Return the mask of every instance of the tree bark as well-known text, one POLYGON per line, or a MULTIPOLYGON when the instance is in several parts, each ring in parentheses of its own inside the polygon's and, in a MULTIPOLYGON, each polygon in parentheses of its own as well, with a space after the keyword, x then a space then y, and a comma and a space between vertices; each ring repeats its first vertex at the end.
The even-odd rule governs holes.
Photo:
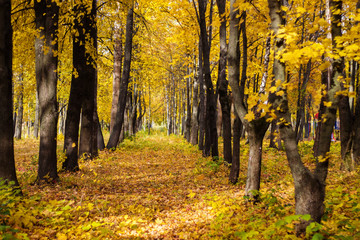
POLYGON ((228 93, 228 82, 226 78, 227 51, 226 34, 226 18, 225 14, 226 2, 225 0, 217 0, 217 4, 221 20, 220 31, 220 54, 218 80, 218 88, 219 98, 221 105, 222 117, 223 139, 223 145, 224 159, 228 164, 232 163, 231 136, 231 111, 228 93))
MULTIPOLYGON (((199 94, 200 101, 199 104, 199 118, 198 116, 199 122, 199 141, 198 139, 199 150, 204 150, 205 129, 205 118, 206 114, 205 107, 205 88, 203 71, 203 67, 202 46, 201 39, 199 39, 199 74, 198 72, 199 80, 199 89, 200 87, 199 94)), ((198 37, 201 38, 201 35, 198 37)))
POLYGON ((4 180, 13 181, 17 186, 18 182, 15 169, 13 133, 13 118, 12 81, 12 45, 13 47, 12 38, 11 11, 11 0, 0 0, 0 32, 3 34, 0 34, 0 116, 1 114, 0 123, 0 178, 4 180))
POLYGON ((206 0, 199 0, 199 21, 201 37, 202 47, 202 52, 205 82, 206 86, 206 130, 204 156, 218 157, 218 142, 216 124, 216 109, 217 107, 216 96, 212 82, 211 78, 210 61, 210 46, 207 32, 206 21, 206 15, 205 17, 206 9, 206 0))
POLYGON ((198 134, 199 130, 198 113, 198 96, 199 88, 198 77, 194 77, 193 90, 193 103, 192 107, 191 126, 190 144, 194 145, 198 144, 198 134))
MULTIPOLYGON (((192 130, 191 127, 191 101, 190 97, 191 85, 191 78, 190 76, 187 80, 186 85, 186 112, 185 129, 185 137, 188 142, 190 142, 191 130, 192 130)), ((191 74, 191 70, 189 67, 188 73, 189 75, 191 74)))
POLYGON ((237 183, 239 177, 240 165, 240 141, 242 129, 242 124, 240 119, 235 112, 236 116, 233 127, 233 148, 232 163, 230 171, 229 179, 230 183, 235 184, 237 183))
POLYGON ((94 0, 91 7, 81 3, 77 4, 74 8, 74 12, 82 16, 80 19, 76 19, 74 25, 74 29, 79 33, 73 36, 73 66, 75 74, 72 75, 70 94, 67 112, 67 116, 65 126, 64 149, 66 153, 66 159, 62 166, 64 170, 71 171, 75 171, 79 170, 78 161, 78 154, 90 157, 97 155, 96 140, 95 134, 97 134, 96 107, 96 90, 97 80, 96 65, 94 59, 97 57, 92 54, 96 54, 96 26, 95 22, 96 12, 96 1, 94 0), (80 145, 79 142, 79 132, 80 114, 82 114, 81 122, 80 145), (90 51, 85 47, 90 47, 90 51), (90 35, 90 39, 86 38, 90 35))
POLYGON ((96 0, 93 0, 90 13, 85 12, 83 23, 83 27, 88 35, 89 39, 84 38, 84 42, 87 42, 87 46, 92 50, 89 51, 85 49, 85 53, 84 57, 85 63, 81 68, 82 72, 79 72, 79 78, 81 78, 83 83, 83 92, 81 106, 81 128, 80 132, 79 155, 87 159, 89 159, 97 156, 97 139, 96 141, 97 133, 96 110, 97 71, 96 63, 97 53, 97 39, 96 16, 96 0))
POLYGON ((123 68, 123 72, 121 77, 120 90, 118 104, 118 110, 116 114, 116 121, 114 125, 112 134, 110 136, 108 143, 106 147, 109 149, 117 148, 116 147, 119 141, 120 133, 123 125, 124 119, 124 115, 126 104, 127 93, 128 85, 130 77, 131 61, 132 49, 133 27, 133 7, 131 6, 128 12, 126 24, 126 29, 125 52, 123 68))
POLYGON ((40 54, 36 56, 38 57, 36 66, 37 88, 39 98, 40 114, 40 137, 39 160, 38 175, 37 180, 54 181, 58 180, 57 167, 57 162, 56 147, 58 111, 57 94, 57 74, 58 56, 57 58, 58 45, 57 40, 59 8, 55 2, 50 0, 34 1, 36 29, 41 33, 38 41, 44 41, 36 47, 41 47, 40 54))
MULTIPOLYGON (((248 112, 245 102, 245 95, 244 93, 246 81, 247 55, 246 19, 246 12, 243 10, 242 15, 243 21, 240 27, 243 33, 243 65, 241 81, 239 87, 239 72, 238 74, 239 65, 238 61, 240 53, 239 48, 239 30, 238 28, 240 19, 238 14, 234 11, 234 6, 235 1, 231 0, 230 21, 231 26, 230 29, 229 48, 228 52, 229 72, 229 79, 233 94, 235 109, 245 127, 247 133, 248 131, 250 148, 249 155, 247 181, 245 194, 253 200, 257 200, 257 192, 259 191, 260 183, 261 162, 262 150, 262 144, 264 136, 269 125, 264 117, 255 119, 249 122, 245 117, 248 112)), ((256 109, 252 109, 251 111, 256 111, 256 109)))
POLYGON ((116 121, 116 116, 118 109, 118 104, 120 89, 121 76, 122 66, 123 51, 122 38, 123 34, 122 27, 120 19, 119 21, 115 21, 114 28, 114 52, 113 54, 114 58, 113 79, 113 86, 112 103, 111 112, 110 131, 110 135, 112 134, 113 128, 116 121))
POLYGON ((23 102, 23 80, 21 74, 19 77, 20 91, 18 94, 18 108, 16 121, 14 137, 19 140, 20 139, 21 139, 22 132, 23 118, 23 113, 24 109, 23 102))

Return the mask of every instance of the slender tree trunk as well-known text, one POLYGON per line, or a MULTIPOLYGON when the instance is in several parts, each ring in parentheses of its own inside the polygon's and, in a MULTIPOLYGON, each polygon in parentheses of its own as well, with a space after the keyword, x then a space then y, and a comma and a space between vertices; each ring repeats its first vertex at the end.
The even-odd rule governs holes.
POLYGON ((121 76, 122 66, 123 50, 122 39, 123 33, 122 29, 121 20, 117 21, 115 21, 114 28, 114 58, 113 79, 113 86, 112 103, 111 112, 110 131, 110 135, 111 135, 114 125, 116 121, 116 116, 118 109, 118 104, 120 89, 121 76))
POLYGON ((231 136, 231 110, 228 93, 228 82, 226 78, 227 51, 226 34, 226 19, 225 14, 226 0, 217 0, 217 5, 219 10, 219 14, 221 19, 220 32, 220 58, 219 63, 218 84, 218 88, 219 98, 221 105, 222 117, 223 139, 223 144, 224 160, 228 163, 232 163, 231 136))
MULTIPOLYGON (((312 63, 310 59, 307 64, 306 69, 304 73, 302 84, 299 84, 298 96, 297 109, 298 107, 296 118, 296 127, 295 125, 296 141, 299 142, 303 137, 303 132, 305 121, 305 108, 306 98, 305 94, 307 86, 307 84, 310 78, 312 63)), ((301 77, 299 74, 299 78, 301 77)))
POLYGON ((14 137, 19 140, 20 139, 21 139, 22 132, 23 118, 23 113, 24 109, 23 102, 23 81, 22 76, 19 77, 20 91, 18 97, 18 111, 16 120, 15 131, 14 137))
POLYGON ((123 72, 121 77, 120 90, 118 104, 119 108, 116 114, 116 121, 114 125, 112 135, 111 133, 110 138, 106 147, 109 149, 116 148, 119 141, 120 133, 123 125, 125 108, 126 106, 127 90, 130 77, 131 61, 132 49, 133 27, 133 7, 131 6, 128 12, 126 24, 125 57, 124 56, 123 72))
POLYGON ((205 82, 206 86, 206 129, 205 144, 204 155, 207 156, 218 157, 218 140, 216 126, 216 111, 217 105, 216 96, 212 82, 211 78, 210 61, 210 45, 209 43, 206 25, 206 15, 205 17, 206 9, 206 0, 199 0, 199 22, 201 35, 202 49, 203 62, 205 82))
POLYGON ((202 46, 201 39, 199 41, 199 89, 200 87, 199 94, 200 101, 199 104, 199 118, 198 116, 199 122, 199 138, 198 142, 199 146, 199 150, 203 150, 204 149, 205 129, 205 113, 206 115, 205 108, 205 87, 203 73, 203 69, 202 50, 202 46))
MULTIPOLYGON (((231 86, 236 86, 235 91, 239 90, 240 68, 240 49, 239 42, 240 34, 239 23, 240 25, 239 10, 233 6, 236 0, 230 0, 230 30, 229 34, 228 59, 229 68, 228 70, 229 74, 228 75, 231 86)), ((234 122, 233 131, 233 149, 232 164, 229 179, 231 183, 235 184, 238 180, 239 171, 240 167, 240 149, 241 127, 241 121, 238 115, 236 109, 235 114, 236 118, 234 122)), ((235 108, 235 102, 233 107, 235 108)))
POLYGON ((13 126, 13 118, 12 81, 12 36, 11 13, 11 0, 0 0, 0 77, 0 134, 0 178, 6 180, 15 182, 18 186, 18 182, 15 169, 14 153, 13 126))
POLYGON ((57 55, 58 47, 57 39, 59 7, 57 6, 56 2, 49 0, 34 1, 36 29, 40 32, 40 41, 44 42, 35 47, 40 47, 36 66, 37 88, 39 98, 40 114, 40 141, 39 156, 38 181, 42 180, 49 181, 55 181, 58 179, 57 168, 57 163, 56 146, 58 113, 57 92, 57 71, 58 59, 57 55))
POLYGON ((239 176, 240 166, 240 140, 242 128, 242 124, 240 119, 235 112, 236 116, 233 127, 233 148, 232 163, 229 177, 229 181, 233 184, 236 184, 238 180, 239 176))
POLYGON ((274 148, 276 148, 275 138, 275 134, 277 127, 276 123, 278 122, 275 120, 274 119, 271 123, 270 128, 270 140, 269 147, 274 148))
POLYGON ((192 108, 191 127, 191 131, 190 142, 193 146, 194 145, 198 144, 198 133, 199 129, 198 114, 198 97, 199 87, 198 78, 194 77, 193 92, 193 103, 192 108))
MULTIPOLYGON (((191 130, 191 101, 190 97, 191 87, 191 78, 190 76, 187 80, 186 87, 186 112, 185 129, 185 138, 186 138, 188 142, 190 142, 191 130)), ((191 73, 191 69, 189 68, 188 74, 190 75, 191 73)))

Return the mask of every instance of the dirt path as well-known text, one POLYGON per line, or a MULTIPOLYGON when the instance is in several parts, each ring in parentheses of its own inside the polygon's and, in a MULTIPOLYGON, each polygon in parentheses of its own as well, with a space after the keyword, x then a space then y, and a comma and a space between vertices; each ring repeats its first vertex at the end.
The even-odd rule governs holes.
MULTIPOLYGON (((56 237, 65 237, 70 239, 89 238, 130 239, 134 238, 151 239, 164 239, 191 238, 202 234, 201 229, 210 224, 214 216, 209 205, 203 200, 220 194, 241 195, 238 187, 230 186, 227 182, 227 169, 223 166, 216 164, 209 163, 209 159, 203 159, 197 148, 189 145, 179 137, 168 137, 161 135, 139 138, 132 142, 127 141, 117 150, 113 152, 107 151, 101 152, 99 158, 93 161, 81 162, 80 167, 82 171, 75 173, 60 173, 61 182, 54 186, 32 186, 26 184, 27 194, 34 196, 41 196, 41 201, 46 201, 54 206, 47 206, 46 214, 40 217, 44 224, 34 225, 28 233, 30 238, 41 238, 41 232, 56 237), (52 212, 58 212, 58 216, 52 212)), ((26 180, 20 176, 21 181, 26 180)), ((30 160, 33 158, 24 158, 30 160)))

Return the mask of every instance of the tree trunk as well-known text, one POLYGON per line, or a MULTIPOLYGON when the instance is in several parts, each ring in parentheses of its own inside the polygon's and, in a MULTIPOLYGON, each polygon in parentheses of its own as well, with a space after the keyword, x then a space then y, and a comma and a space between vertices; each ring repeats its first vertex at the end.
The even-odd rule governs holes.
MULTIPOLYGON (((36 103, 35 112, 34 127, 33 132, 34 136, 37 140, 38 137, 39 129, 39 121, 40 111, 39 104, 38 93, 36 90, 36 103)), ((35 51, 37 52, 41 49, 39 47, 35 47, 35 51)), ((38 42, 40 42, 38 38, 37 37, 35 41, 37 42, 36 44, 36 46, 38 42)), ((38 56, 38 54, 35 55, 38 56)), ((36 59, 38 58, 37 56, 36 59)), ((36 77, 37 79, 37 76, 36 77)))
POLYGON ((73 36, 73 67, 77 74, 73 74, 71 84, 70 94, 65 125, 64 148, 66 155, 66 159, 62 166, 64 170, 71 171, 75 171, 79 170, 78 161, 78 156, 85 153, 91 156, 93 146, 95 141, 93 134, 97 133, 95 124, 97 124, 94 120, 95 104, 96 72, 94 60, 95 56, 88 52, 84 43, 89 42, 86 46, 91 46, 96 50, 96 27, 94 23, 96 7, 94 0, 90 11, 87 10, 91 7, 81 3, 75 6, 74 11, 83 17, 75 20, 74 27, 79 34, 73 36), (82 114, 81 120, 82 126, 80 144, 80 150, 78 154, 79 144, 79 132, 80 114, 82 114), (87 39, 86 35, 90 35, 91 39, 87 39))
POLYGON ((111 112, 110 131, 110 135, 112 134, 113 128, 116 121, 116 116, 118 109, 118 104, 120 89, 121 75, 122 67, 123 49, 122 40, 123 32, 122 27, 121 20, 119 20, 114 22, 114 57, 113 78, 113 84, 112 103, 111 112))
POLYGON ((310 80, 311 68, 312 64, 311 59, 310 59, 307 64, 306 69, 304 73, 302 84, 300 84, 300 81, 301 75, 299 75, 299 82, 298 97, 297 108, 298 108, 296 116, 296 127, 295 125, 296 141, 298 142, 303 139, 303 132, 305 121, 305 108, 306 98, 305 94, 307 86, 308 81, 310 80))
POLYGON ((97 124, 98 122, 97 133, 97 148, 100 150, 104 150, 105 148, 104 137, 103 139, 102 129, 98 118, 97 124))
POLYGON ((58 180, 57 167, 57 163, 56 146, 58 113, 57 92, 57 69, 58 59, 57 55, 58 47, 57 39, 59 8, 56 3, 56 2, 49 0, 34 1, 36 29, 40 32, 40 41, 44 42, 35 47, 40 47, 36 66, 37 88, 39 98, 40 114, 40 138, 39 161, 38 175, 37 180, 54 181, 58 180))
POLYGON ((18 111, 16 121, 14 137, 19 140, 20 139, 21 139, 22 132, 23 118, 23 113, 24 109, 23 102, 23 84, 22 82, 23 80, 21 75, 19 80, 20 82, 20 91, 18 97, 18 111))
POLYGON ((0 178, 8 181, 12 181, 18 186, 18 182, 15 169, 13 133, 13 119, 12 82, 12 36, 11 13, 11 0, 0 0, 0 32, 3 34, 0 34, 0 116, 1 114, 0 123, 0 178))
MULTIPOLYGON (((293 177, 295 186, 295 198, 296 214, 310 214, 313 221, 320 222, 322 216, 324 212, 325 182, 327 175, 329 160, 327 153, 330 147, 330 138, 332 130, 336 117, 337 100, 336 94, 340 89, 338 78, 341 74, 342 70, 342 58, 333 61, 333 72, 331 76, 331 82, 326 97, 322 99, 333 103, 330 107, 325 107, 322 102, 327 119, 323 122, 319 130, 319 147, 314 154, 322 157, 322 161, 317 160, 316 168, 313 173, 306 168, 301 160, 296 141, 296 135, 291 126, 291 114, 288 106, 288 102, 286 93, 281 96, 274 97, 271 102, 274 109, 281 109, 281 111, 277 110, 276 113, 279 119, 284 119, 280 123, 280 129, 281 137, 284 141, 287 157, 293 177)), ((277 34, 279 29, 285 25, 285 15, 281 9, 281 4, 276 0, 268 0, 269 5, 272 31, 277 34)), ((274 78, 285 83, 285 64, 279 61, 276 57, 284 47, 285 40, 281 38, 275 37, 275 45, 274 78)), ((330 1, 333 12, 332 28, 333 46, 335 49, 335 37, 341 35, 341 13, 342 3, 337 1, 335 2, 330 1)), ((297 227, 297 234, 304 234, 309 221, 302 221, 297 227)), ((287 91, 281 87, 278 87, 278 91, 287 91)))
MULTIPOLYGON (((351 171, 355 170, 360 163, 360 99, 360 87, 358 85, 356 91, 356 103, 354 108, 354 99, 350 99, 346 96, 340 96, 339 104, 340 126, 341 154, 342 160, 341 168, 346 170, 351 171)), ((356 85, 357 63, 354 61, 350 63, 351 69, 351 82, 350 87, 353 92, 356 85)), ((358 1, 356 7, 358 11, 360 8, 360 1, 358 1)), ((354 24, 359 24, 359 21, 354 24)), ((344 89, 342 85, 343 91, 344 89)))
POLYGON ((270 128, 271 129, 270 132, 270 140, 269 147, 274 148, 276 148, 275 138, 275 134, 277 127, 276 123, 278 122, 275 120, 274 119, 271 123, 270 128))
POLYGON ((87 159, 97 156, 97 143, 96 139, 97 135, 96 109, 96 100, 97 78, 96 66, 97 42, 96 13, 96 0, 93 0, 90 13, 86 13, 84 16, 82 29, 85 29, 85 33, 89 36, 90 39, 84 38, 84 43, 86 40, 89 44, 86 47, 90 46, 92 51, 89 52, 85 50, 84 60, 83 64, 80 68, 82 72, 79 72, 79 78, 81 78, 83 83, 82 90, 83 92, 81 106, 81 127, 80 132, 79 155, 87 159))
MULTIPOLYGON (((204 150, 205 129, 205 113, 206 115, 205 108, 205 90, 203 73, 202 46, 201 39, 199 39, 199 75, 198 73, 199 79, 199 89, 200 87, 199 94, 200 101, 199 104, 199 117, 198 115, 199 123, 199 141, 198 139, 199 150, 204 150)), ((198 37, 201 38, 201 37, 202 36, 198 37)))
POLYGON ((131 6, 128 12, 126 24, 125 56, 124 59, 123 70, 121 78, 120 89, 118 104, 119 107, 116 114, 116 121, 114 125, 112 135, 111 133, 110 138, 106 147, 109 149, 117 148, 116 147, 119 141, 120 133, 123 125, 125 108, 126 106, 127 90, 130 77, 131 61, 132 49, 133 27, 133 6, 131 6))
POLYGON ((232 163, 229 177, 229 181, 233 184, 236 184, 238 180, 239 176, 240 166, 240 140, 242 128, 242 124, 240 119, 235 112, 236 116, 233 127, 233 148, 232 163))
MULTIPOLYGON (((186 85, 186 112, 185 129, 185 137, 188 142, 190 142, 191 130, 191 101, 190 97, 191 85, 191 78, 190 76, 187 80, 186 85)), ((190 75, 191 73, 191 69, 189 68, 188 74, 190 75)))
POLYGON ((259 194, 255 191, 259 191, 260 187, 261 164, 262 160, 262 144, 265 132, 264 131, 262 135, 262 132, 256 131, 255 128, 249 128, 248 134, 249 142, 249 156, 247 172, 247 179, 246 183, 245 192, 246 195, 254 197, 256 199, 258 195, 259 194))
POLYGON ((222 117, 223 139, 223 144, 224 160, 228 163, 232 163, 231 137, 231 110, 228 93, 228 82, 226 78, 227 51, 226 34, 226 18, 225 14, 226 0, 217 0, 217 5, 219 10, 219 14, 221 19, 220 32, 220 54, 218 80, 218 88, 219 98, 221 105, 222 117))
MULTIPOLYGON (((238 9, 234 7, 235 0, 230 0, 230 28, 229 37, 228 56, 227 54, 229 67, 228 69, 229 79, 231 86, 236 86, 235 91, 239 89, 240 69, 240 53, 239 38, 240 32, 239 28, 240 18, 238 17, 239 13, 238 9)), ((233 132, 233 151, 231 171, 229 177, 230 182, 234 184, 238 181, 239 170, 240 166, 240 149, 241 127, 241 121, 238 115, 236 109, 235 114, 236 118, 234 122, 233 132)), ((233 107, 235 108, 235 102, 233 107)))
POLYGON ((216 96, 212 82, 211 78, 210 61, 210 46, 208 37, 211 34, 207 35, 206 19, 205 12, 206 14, 206 0, 199 0, 199 22, 201 35, 203 63, 206 88, 206 130, 204 155, 207 156, 218 157, 218 140, 216 126, 216 111, 217 105, 216 96))
POLYGON ((199 130, 198 113, 198 97, 199 87, 198 78, 194 77, 193 90, 193 103, 192 107, 191 126, 190 144, 194 145, 198 144, 198 134, 199 130))

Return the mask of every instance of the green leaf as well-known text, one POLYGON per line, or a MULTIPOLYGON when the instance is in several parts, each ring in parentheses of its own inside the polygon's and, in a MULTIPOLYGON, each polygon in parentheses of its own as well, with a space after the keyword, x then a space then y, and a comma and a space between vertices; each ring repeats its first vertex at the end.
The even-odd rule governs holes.
POLYGON ((323 235, 319 233, 315 233, 312 238, 312 240, 320 240, 325 239, 323 235))

